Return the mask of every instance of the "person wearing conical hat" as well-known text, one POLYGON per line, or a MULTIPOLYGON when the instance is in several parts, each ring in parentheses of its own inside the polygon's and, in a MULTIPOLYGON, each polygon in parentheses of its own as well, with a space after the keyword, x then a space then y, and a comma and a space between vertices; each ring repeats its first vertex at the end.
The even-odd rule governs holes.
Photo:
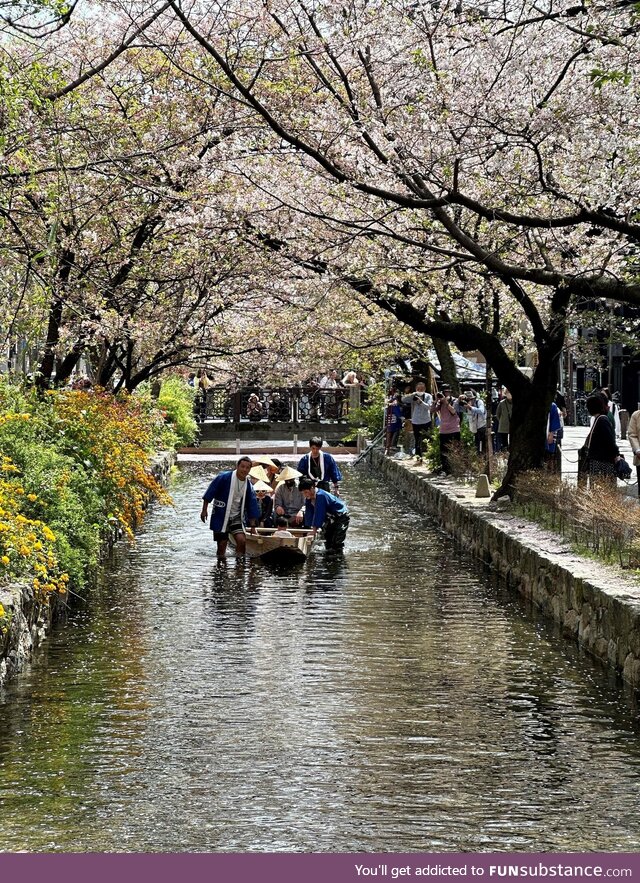
POLYGON ((264 466, 260 465, 253 465, 250 469, 249 474, 252 484, 254 484, 258 481, 261 481, 269 485, 270 484, 269 477, 266 470, 264 466))
POLYGON ((252 486, 256 495, 260 512, 258 523, 260 527, 273 527, 273 492, 269 484, 259 480, 252 486))
POLYGON ((261 465, 266 468, 266 467, 275 465, 275 461, 271 458, 269 456, 260 454, 260 455, 252 457, 251 461, 253 466, 261 465))
POLYGON ((282 463, 276 458, 271 458, 266 455, 260 455, 252 459, 252 467, 262 466, 266 473, 267 477, 266 481, 275 491, 279 473, 282 467, 282 463))
POLYGON ((274 509, 276 516, 287 518, 288 524, 301 524, 303 515, 302 511, 304 504, 304 497, 297 487, 296 479, 301 477, 301 473, 289 466, 285 466, 280 473, 274 500, 274 509))

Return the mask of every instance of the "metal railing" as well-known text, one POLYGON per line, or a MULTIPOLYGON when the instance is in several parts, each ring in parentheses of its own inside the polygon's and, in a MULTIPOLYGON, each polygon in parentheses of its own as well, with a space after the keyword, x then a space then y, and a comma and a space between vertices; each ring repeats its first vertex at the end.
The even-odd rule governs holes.
POLYGON ((324 423, 347 423, 350 410, 362 404, 364 389, 354 388, 323 389, 309 386, 293 387, 259 387, 251 386, 236 388, 225 386, 211 386, 204 390, 198 390, 194 406, 196 418, 202 422, 206 420, 227 423, 292 423, 299 424, 319 422, 324 423))

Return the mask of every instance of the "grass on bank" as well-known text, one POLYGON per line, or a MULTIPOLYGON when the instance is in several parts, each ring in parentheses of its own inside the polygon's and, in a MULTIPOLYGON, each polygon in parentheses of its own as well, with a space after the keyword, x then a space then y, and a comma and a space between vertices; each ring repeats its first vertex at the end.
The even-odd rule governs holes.
POLYGON ((640 509, 637 499, 627 495, 620 489, 603 481, 595 482, 590 488, 583 483, 573 485, 550 473, 545 473, 542 480, 540 471, 531 471, 518 476, 516 486, 515 507, 525 518, 554 531, 569 541, 577 552, 585 553, 605 562, 618 565, 626 569, 640 569, 640 509))

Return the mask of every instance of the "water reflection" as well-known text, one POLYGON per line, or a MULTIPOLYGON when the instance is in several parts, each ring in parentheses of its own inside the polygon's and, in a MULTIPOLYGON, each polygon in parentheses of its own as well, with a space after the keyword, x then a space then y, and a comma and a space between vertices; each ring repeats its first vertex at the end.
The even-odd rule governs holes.
POLYGON ((210 534, 198 521, 200 495, 212 473, 209 466, 182 470, 174 484, 175 509, 153 511, 135 547, 120 546, 93 598, 56 634, 29 673, 0 696, 0 797, 3 807, 3 848, 13 850, 398 850, 636 850, 640 844, 640 762, 636 697, 583 655, 453 543, 369 475, 347 476, 345 490, 353 516, 344 556, 317 555, 294 569, 233 560, 219 568, 210 534))

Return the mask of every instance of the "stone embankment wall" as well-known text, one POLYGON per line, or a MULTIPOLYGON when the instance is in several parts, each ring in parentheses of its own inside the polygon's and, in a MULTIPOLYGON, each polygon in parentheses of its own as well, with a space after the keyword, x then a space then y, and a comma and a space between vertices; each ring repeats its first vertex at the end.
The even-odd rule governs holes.
POLYGON ((577 555, 562 537, 536 526, 509 511, 497 509, 486 499, 476 499, 474 489, 448 479, 429 476, 424 468, 387 458, 377 451, 373 455, 373 467, 420 510, 435 517, 446 532, 462 542, 469 551, 500 573, 511 587, 530 600, 545 614, 560 623, 566 636, 576 640, 591 654, 620 673, 627 682, 636 688, 640 688, 640 584, 631 574, 577 555))
MULTIPOLYGON (((0 602, 10 617, 10 626, 5 635, 0 635, 0 686, 14 674, 20 671, 31 658, 34 651, 47 635, 53 622, 67 609, 68 599, 67 595, 54 595, 49 604, 44 605, 36 600, 31 585, 15 583, 0 588, 0 602)), ((153 458, 150 470, 160 483, 166 485, 172 467, 177 459, 174 451, 166 451, 153 458)), ((120 532, 114 531, 112 535, 106 538, 103 552, 106 557, 114 544, 121 536, 120 532)))

